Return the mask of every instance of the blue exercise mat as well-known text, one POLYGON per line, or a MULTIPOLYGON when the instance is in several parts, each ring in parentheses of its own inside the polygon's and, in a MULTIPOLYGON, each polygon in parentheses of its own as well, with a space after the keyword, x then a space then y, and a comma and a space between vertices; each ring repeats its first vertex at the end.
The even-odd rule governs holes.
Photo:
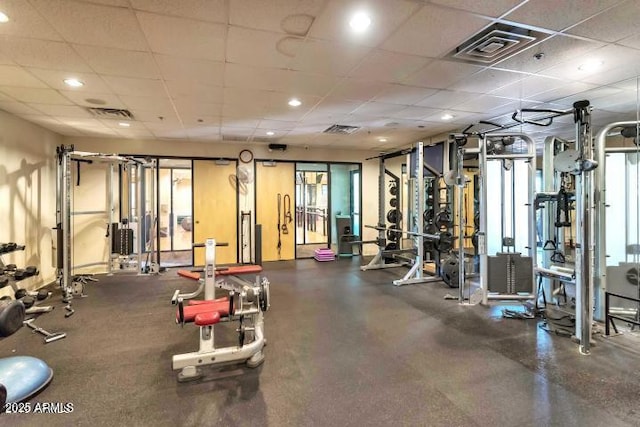
POLYGON ((7 403, 19 402, 35 394, 49 383, 53 376, 53 372, 49 366, 43 361, 34 357, 24 356, 18 356, 0 359, 0 384, 4 385, 7 391, 7 403))

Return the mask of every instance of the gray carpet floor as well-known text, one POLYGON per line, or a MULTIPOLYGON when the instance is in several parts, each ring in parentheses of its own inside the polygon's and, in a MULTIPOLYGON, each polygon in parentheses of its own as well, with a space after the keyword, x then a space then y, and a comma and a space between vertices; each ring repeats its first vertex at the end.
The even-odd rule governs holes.
MULTIPOLYGON (((23 426, 306 426, 401 426, 607 426, 640 425, 640 345, 626 336, 600 339, 590 356, 581 356, 570 339, 551 335, 539 328, 536 320, 502 319, 500 307, 464 307, 442 298, 453 291, 440 282, 399 287, 390 284, 406 270, 359 271, 360 259, 343 259, 329 264, 309 260, 265 264, 265 273, 271 282, 271 309, 266 315, 266 362, 255 370, 239 367, 205 370, 206 378, 196 383, 178 383, 171 367, 171 355, 197 350, 198 330, 193 324, 181 328, 173 322, 174 308, 168 303, 176 287, 186 290, 195 285, 170 271, 156 277, 112 276, 87 285, 87 298, 74 300, 75 315, 65 320, 63 305, 55 298, 56 310, 39 318, 37 324, 51 331, 66 331, 67 339, 47 344, 25 328, 0 342, 0 357, 27 355, 43 358, 54 371, 53 382, 30 402, 73 402, 73 412, 66 414, 1 414, 0 425, 23 426)), ((217 338, 235 343, 234 325, 217 325, 217 338)))

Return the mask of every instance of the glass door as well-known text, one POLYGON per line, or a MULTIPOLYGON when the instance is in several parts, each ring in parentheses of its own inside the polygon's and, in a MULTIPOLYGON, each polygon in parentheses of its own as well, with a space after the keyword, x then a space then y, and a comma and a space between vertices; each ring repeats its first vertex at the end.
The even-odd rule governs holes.
POLYGON ((168 267, 190 265, 192 261, 192 179, 191 161, 182 159, 159 159, 158 198, 159 202, 158 225, 160 260, 160 265, 168 267))
MULTIPOLYGON (((329 201, 329 177, 327 164, 299 163, 296 167, 296 198, 295 202, 296 244, 296 258, 304 258, 313 257, 315 249, 329 247, 329 215, 328 211, 329 201)), ((283 199, 283 212, 288 211, 287 201, 283 199)))

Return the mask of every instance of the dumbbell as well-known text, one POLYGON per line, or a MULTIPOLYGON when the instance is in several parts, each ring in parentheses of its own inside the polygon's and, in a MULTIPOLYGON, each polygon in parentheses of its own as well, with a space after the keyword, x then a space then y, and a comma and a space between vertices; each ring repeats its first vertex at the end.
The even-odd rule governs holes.
POLYGON ((9 279, 7 276, 2 275, 1 277, 0 275, 0 288, 2 288, 8 285, 9 279))
POLYGON ((47 290, 43 289, 41 289, 37 292, 30 292, 25 289, 20 288, 16 291, 14 295, 15 299, 21 299, 27 297, 35 297, 39 302, 48 298, 50 294, 47 290))

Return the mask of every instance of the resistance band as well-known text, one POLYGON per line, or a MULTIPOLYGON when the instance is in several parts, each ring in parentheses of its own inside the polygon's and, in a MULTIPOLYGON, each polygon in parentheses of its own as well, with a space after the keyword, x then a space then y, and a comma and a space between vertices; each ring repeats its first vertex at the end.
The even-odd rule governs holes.
POLYGON ((284 210, 285 210, 282 227, 282 233, 284 234, 288 234, 288 230, 287 223, 291 223, 292 221, 291 206, 291 199, 289 195, 285 193, 284 198, 284 210))
POLYGON ((281 239, 281 221, 280 223, 281 213, 282 197, 280 193, 278 193, 277 196, 277 214, 278 218, 277 221, 278 237, 277 248, 278 256, 280 259, 281 252, 281 248, 282 244, 281 239))

